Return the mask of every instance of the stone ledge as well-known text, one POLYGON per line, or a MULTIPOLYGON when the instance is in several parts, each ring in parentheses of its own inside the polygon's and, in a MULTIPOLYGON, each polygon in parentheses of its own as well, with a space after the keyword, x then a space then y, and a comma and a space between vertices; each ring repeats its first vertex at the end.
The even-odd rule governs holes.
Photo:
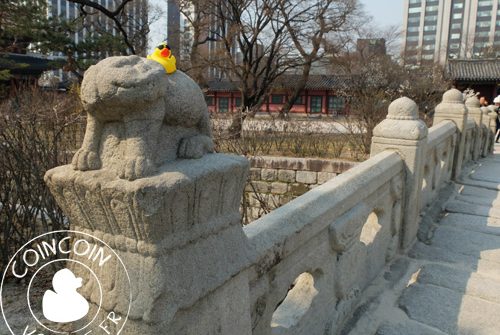
POLYGON ((254 157, 248 157, 252 168, 282 169, 289 170, 297 170, 317 172, 321 172, 342 173, 359 163, 347 161, 313 158, 300 158, 288 157, 266 156, 256 156, 254 157))

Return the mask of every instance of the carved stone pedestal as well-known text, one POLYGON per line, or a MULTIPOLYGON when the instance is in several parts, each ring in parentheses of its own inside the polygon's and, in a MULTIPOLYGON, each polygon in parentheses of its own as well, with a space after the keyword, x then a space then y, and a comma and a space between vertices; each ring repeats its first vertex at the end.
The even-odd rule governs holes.
MULTIPOLYGON (((106 170, 86 171, 76 171, 69 165, 55 168, 47 172, 46 181, 57 201, 70 218, 70 229, 88 233, 102 240, 117 252, 129 274, 132 301, 128 312, 128 280, 110 267, 103 271, 90 261, 87 265, 104 277, 102 309, 106 313, 112 311, 120 316, 128 316, 128 320, 121 334, 145 335, 150 334, 251 334, 248 280, 242 270, 249 264, 251 252, 240 224, 240 201, 247 175, 248 163, 244 158, 219 154, 211 154, 195 160, 176 160, 160 167, 158 173, 153 176, 132 181, 124 180, 106 170)), ((84 286, 80 291, 96 308, 99 303, 95 293, 95 287, 84 286)))

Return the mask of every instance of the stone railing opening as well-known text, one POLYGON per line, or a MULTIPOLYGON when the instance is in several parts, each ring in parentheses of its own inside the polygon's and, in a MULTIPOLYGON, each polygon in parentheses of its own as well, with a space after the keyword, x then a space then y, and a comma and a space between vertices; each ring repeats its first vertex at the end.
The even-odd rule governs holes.
POLYGON ((288 331, 297 325, 304 316, 311 308, 313 301, 319 292, 315 284, 315 277, 318 279, 322 274, 318 272, 314 277, 311 273, 305 272, 298 276, 293 283, 285 298, 277 307, 272 316, 271 325, 273 335, 287 334, 288 331))
POLYGON ((379 216, 383 213, 381 212, 378 213, 372 212, 368 217, 361 231, 360 237, 360 241, 366 246, 368 246, 373 243, 382 226, 379 222, 379 216))

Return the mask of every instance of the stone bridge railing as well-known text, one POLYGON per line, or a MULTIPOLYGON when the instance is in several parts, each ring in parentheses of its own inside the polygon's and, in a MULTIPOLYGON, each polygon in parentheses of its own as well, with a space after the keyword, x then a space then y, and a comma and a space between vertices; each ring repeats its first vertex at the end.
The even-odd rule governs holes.
MULTIPOLYGON (((229 335, 314 334, 338 334, 356 308, 369 284, 397 254, 405 253, 416 240, 421 211, 435 200, 441 187, 460 176, 462 168, 471 161, 490 154, 493 147, 494 120, 479 108, 479 101, 474 96, 464 103, 461 91, 451 90, 444 94, 443 102, 435 108, 434 126, 429 129, 419 120, 416 103, 406 97, 391 103, 387 118, 374 129, 371 158, 245 227, 241 227, 239 205, 248 170, 246 158, 212 153, 195 160, 179 160, 164 164, 156 175, 131 181, 114 178, 104 171, 74 171, 66 165, 49 171, 46 180, 60 204, 71 219, 73 229, 97 235, 117 250, 130 274, 132 301, 127 323, 121 334, 225 334, 229 335)), ((121 315, 128 314, 120 292, 124 280, 109 273, 106 288, 113 292, 113 299, 100 308, 121 315)), ((83 287, 84 294, 92 301, 91 288, 83 287)))

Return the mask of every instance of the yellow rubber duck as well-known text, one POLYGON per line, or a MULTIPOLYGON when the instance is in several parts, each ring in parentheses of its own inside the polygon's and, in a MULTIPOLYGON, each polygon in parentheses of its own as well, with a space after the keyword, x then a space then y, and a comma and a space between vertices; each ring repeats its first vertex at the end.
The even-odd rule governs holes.
POLYGON ((162 43, 158 45, 155 49, 152 54, 148 55, 147 58, 155 61, 159 63, 164 67, 167 74, 175 73, 176 69, 176 59, 173 55, 170 48, 166 42, 162 42, 162 43))

